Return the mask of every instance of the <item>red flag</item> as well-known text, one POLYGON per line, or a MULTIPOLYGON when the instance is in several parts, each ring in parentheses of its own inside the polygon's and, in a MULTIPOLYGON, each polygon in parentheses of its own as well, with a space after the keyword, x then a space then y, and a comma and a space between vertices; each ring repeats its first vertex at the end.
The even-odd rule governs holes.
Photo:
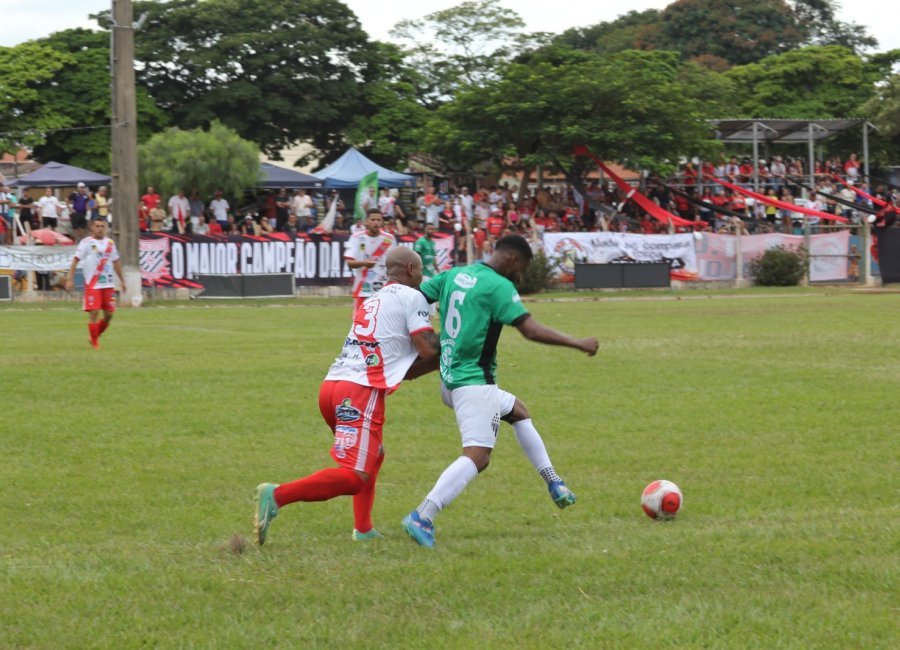
POLYGON ((881 207, 887 206, 887 202, 870 195, 864 191, 857 187, 848 183, 838 175, 834 175, 834 179, 841 183, 846 187, 848 187, 861 196, 872 202, 872 203, 881 207))
POLYGON ((699 227, 706 227, 705 223, 701 221, 693 221, 684 219, 665 210, 631 186, 604 164, 602 160, 583 145, 576 145, 574 152, 575 156, 587 155, 607 174, 626 195, 626 200, 632 200, 652 217, 663 223, 672 223, 676 226, 699 227))
POLYGON ((733 191, 754 199, 763 203, 775 206, 785 210, 796 212, 824 219, 847 223, 848 219, 809 208, 771 198, 725 181, 708 175, 707 179, 716 182, 733 191))

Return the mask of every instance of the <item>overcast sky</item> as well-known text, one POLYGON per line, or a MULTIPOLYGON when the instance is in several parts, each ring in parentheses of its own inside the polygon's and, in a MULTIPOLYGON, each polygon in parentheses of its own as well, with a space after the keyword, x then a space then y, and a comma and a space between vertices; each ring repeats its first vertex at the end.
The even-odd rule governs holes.
MULTIPOLYGON (((111 0, 0 0, 0 45, 11 46, 30 39, 43 37, 52 32, 72 27, 95 27, 88 15, 111 7, 111 0)), ((560 32, 570 27, 590 25, 613 19, 632 10, 661 9, 672 2, 663 0, 502 0, 503 5, 516 11, 524 20, 528 31, 560 32)), ((360 18, 363 27, 372 37, 381 40, 388 40, 388 31, 400 19, 421 17, 431 12, 456 6, 462 0, 392 0, 388 2, 368 0, 343 0, 360 18)), ((879 51, 900 48, 900 0, 843 0, 840 19, 865 25, 870 33, 879 40, 879 51)))

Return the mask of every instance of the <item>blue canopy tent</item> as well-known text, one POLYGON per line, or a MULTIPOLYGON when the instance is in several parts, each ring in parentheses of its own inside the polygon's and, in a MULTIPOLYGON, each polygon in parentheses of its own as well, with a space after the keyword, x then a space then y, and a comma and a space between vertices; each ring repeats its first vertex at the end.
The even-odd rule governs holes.
POLYGON ((51 161, 33 172, 10 183, 10 185, 22 187, 72 187, 81 182, 93 187, 110 183, 111 177, 73 166, 51 161))
POLYGON ((303 188, 306 189, 323 187, 323 182, 320 178, 287 168, 281 167, 265 162, 260 164, 260 179, 259 187, 274 189, 280 188, 293 189, 303 188))
POLYGON ((361 179, 368 174, 374 171, 378 173, 378 187, 383 188, 391 188, 412 187, 416 181, 416 176, 393 171, 376 164, 356 149, 351 147, 343 155, 330 165, 314 173, 314 175, 323 181, 325 189, 356 189, 361 179))

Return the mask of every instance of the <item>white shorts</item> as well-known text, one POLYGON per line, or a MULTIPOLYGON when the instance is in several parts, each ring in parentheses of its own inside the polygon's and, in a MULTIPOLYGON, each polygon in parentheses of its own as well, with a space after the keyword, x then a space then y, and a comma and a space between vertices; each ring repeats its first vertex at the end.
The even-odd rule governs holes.
POLYGON ((501 418, 510 413, 513 409, 516 399, 514 395, 502 390, 496 385, 472 385, 449 390, 442 383, 441 390, 443 403, 454 409, 464 448, 474 446, 494 449, 501 418))

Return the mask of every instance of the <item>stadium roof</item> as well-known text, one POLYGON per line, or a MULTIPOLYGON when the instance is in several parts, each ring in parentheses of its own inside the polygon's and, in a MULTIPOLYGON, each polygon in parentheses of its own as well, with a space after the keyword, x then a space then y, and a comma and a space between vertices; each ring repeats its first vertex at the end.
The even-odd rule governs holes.
POLYGON ((721 119, 709 120, 717 132, 717 138, 729 143, 750 143, 757 142, 780 143, 801 143, 828 138, 842 131, 868 123, 867 118, 850 118, 813 120, 791 119, 761 119, 746 118, 742 119, 721 119), (754 137, 754 125, 756 125, 756 137, 754 137))

